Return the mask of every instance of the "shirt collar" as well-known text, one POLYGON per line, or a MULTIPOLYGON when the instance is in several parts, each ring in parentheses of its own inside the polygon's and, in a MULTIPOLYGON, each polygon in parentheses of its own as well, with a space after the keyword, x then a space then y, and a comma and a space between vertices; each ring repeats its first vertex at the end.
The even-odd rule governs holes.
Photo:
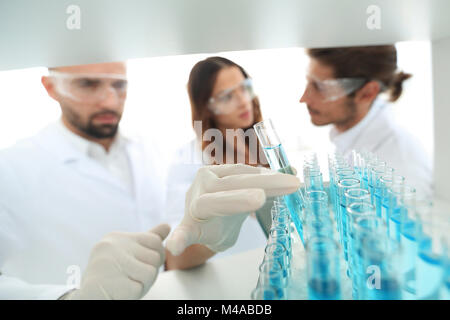
POLYGON ((337 150, 346 150, 350 147, 361 133, 361 132, 368 124, 374 120, 377 115, 386 105, 385 101, 381 98, 376 98, 373 103, 369 111, 365 117, 353 127, 343 132, 338 132, 334 125, 330 130, 329 134, 331 142, 335 145, 337 150))

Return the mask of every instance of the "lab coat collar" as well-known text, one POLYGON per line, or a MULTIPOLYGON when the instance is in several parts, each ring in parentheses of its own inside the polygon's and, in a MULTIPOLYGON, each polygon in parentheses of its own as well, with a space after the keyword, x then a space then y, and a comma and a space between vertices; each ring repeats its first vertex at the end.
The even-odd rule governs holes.
POLYGON ((345 154, 353 149, 357 148, 359 140, 364 140, 366 145, 376 144, 376 140, 370 143, 366 139, 377 140, 381 137, 382 132, 375 132, 378 130, 387 125, 390 120, 391 119, 385 115, 389 112, 389 107, 383 98, 376 98, 374 101, 367 115, 358 123, 353 127, 346 131, 341 133, 333 126, 329 133, 331 142, 336 146, 336 150, 345 154), (363 134, 364 138, 360 139, 363 134))
MULTIPOLYGON (((126 189, 122 182, 111 174, 106 168, 89 157, 87 151, 89 146, 81 140, 74 139, 71 144, 57 123, 53 123, 44 128, 38 135, 34 137, 36 144, 47 151, 52 157, 62 164, 67 165, 72 165, 74 170, 76 170, 82 174, 89 177, 104 181, 109 185, 113 185, 125 191, 126 189)), ((134 168, 135 162, 132 155, 135 148, 135 142, 122 136, 120 144, 126 143, 126 149, 132 171, 133 181, 135 191, 139 179, 139 175, 134 168)))
MULTIPOLYGON (((61 120, 58 121, 47 126, 37 137, 38 143, 49 151, 53 153, 56 158, 63 163, 67 163, 88 158, 90 153, 94 151, 97 148, 103 147, 95 143, 81 137, 72 132, 63 124, 61 120)), ((133 144, 132 140, 124 136, 119 132, 113 144, 112 144, 109 152, 113 152, 119 148, 128 148, 128 146, 133 144)))

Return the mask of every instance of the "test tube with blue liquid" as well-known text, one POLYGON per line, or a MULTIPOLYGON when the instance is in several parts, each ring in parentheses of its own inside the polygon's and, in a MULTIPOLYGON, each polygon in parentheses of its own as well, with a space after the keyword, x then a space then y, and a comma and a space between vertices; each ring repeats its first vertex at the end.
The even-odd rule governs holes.
POLYGON ((392 186, 388 193, 390 194, 389 207, 390 205, 389 211, 390 215, 389 224, 389 236, 393 239, 400 243, 401 239, 401 230, 402 224, 405 220, 405 215, 408 215, 408 210, 415 210, 415 202, 416 192, 415 188, 410 187, 401 185, 402 186, 392 186))
MULTIPOLYGON (((339 204, 338 207, 338 215, 337 226, 340 237, 341 245, 344 246, 344 228, 343 224, 347 222, 344 219, 346 215, 345 211, 346 211, 347 207, 345 195, 346 191, 353 188, 360 188, 361 184, 360 180, 355 178, 348 178, 350 179, 345 178, 338 181, 337 186, 337 192, 339 204)), ((344 251, 344 256, 347 261, 347 256, 344 251)))
MULTIPOLYGON (((347 217, 346 221, 347 225, 347 232, 348 264, 348 276, 352 279, 353 295, 353 299, 358 299, 359 295, 358 290, 360 286, 360 282, 365 278, 365 272, 362 268, 362 248, 361 244, 363 239, 366 235, 365 229, 358 225, 359 220, 366 218, 376 217, 375 208, 369 201, 365 202, 354 202, 347 207, 347 217)), ((372 233, 372 230, 366 233, 372 233)))
POLYGON ((342 213, 342 218, 341 216, 342 224, 342 233, 343 241, 344 257, 347 262, 348 260, 348 232, 349 234, 348 227, 348 219, 347 210, 349 206, 353 203, 370 203, 370 193, 366 189, 360 188, 350 188, 344 192, 344 197, 345 209, 342 213))
POLYGON ((393 168, 383 165, 382 165, 371 168, 371 176, 373 188, 372 203, 376 208, 377 216, 382 217, 382 203, 384 184, 384 180, 380 179, 383 177, 392 177, 394 170, 393 168))
POLYGON ((310 300, 341 300, 340 272, 339 257, 339 246, 332 238, 326 237, 311 237, 306 244, 307 270, 308 286, 308 296, 310 300))
MULTIPOLYGON (((270 119, 254 124, 254 128, 265 155, 269 162, 271 169, 288 174, 294 174, 280 140, 270 119)), ((284 197, 285 201, 291 215, 292 220, 304 245, 301 217, 304 206, 304 199, 300 189, 293 193, 285 196, 284 197)))
POLYGON ((448 293, 448 260, 449 238, 448 231, 450 227, 448 219, 448 216, 443 217, 430 215, 426 217, 421 217, 421 221, 422 231, 421 235, 418 239, 418 253, 416 265, 416 290, 417 298, 421 300, 430 300, 445 299, 445 286, 448 293))
MULTIPOLYGON (((384 231, 379 234, 373 234, 363 238, 362 245, 362 269, 378 275, 369 281, 360 281, 361 286, 357 289, 362 299, 369 300, 402 300, 402 279, 399 268, 401 253, 401 247, 399 243, 385 236, 380 236, 386 232, 384 231)), ((374 218, 377 219, 382 220, 378 217, 374 218)))

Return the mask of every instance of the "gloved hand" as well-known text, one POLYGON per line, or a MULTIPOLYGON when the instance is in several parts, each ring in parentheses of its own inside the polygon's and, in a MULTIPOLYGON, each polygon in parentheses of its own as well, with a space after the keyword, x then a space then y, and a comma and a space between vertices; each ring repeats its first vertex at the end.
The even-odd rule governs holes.
POLYGON ((217 165, 201 167, 198 172, 194 181, 186 195, 185 208, 185 214, 182 221, 169 238, 166 245, 168 250, 175 255, 179 255, 189 246, 197 243, 205 245, 213 251, 217 252, 225 250, 230 247, 236 242, 241 226, 248 214, 257 210, 262 207, 267 197, 283 195, 293 193, 299 188, 300 182, 298 178, 292 175, 279 173, 265 168, 260 168, 239 164, 233 165, 217 165))
POLYGON ((80 288, 69 293, 64 299, 140 299, 145 295, 154 282, 157 276, 159 267, 165 262, 164 248, 162 242, 169 234, 170 228, 167 224, 162 224, 147 232, 126 233, 124 232, 114 232, 107 235, 96 245, 91 252, 88 264, 83 276, 80 288))

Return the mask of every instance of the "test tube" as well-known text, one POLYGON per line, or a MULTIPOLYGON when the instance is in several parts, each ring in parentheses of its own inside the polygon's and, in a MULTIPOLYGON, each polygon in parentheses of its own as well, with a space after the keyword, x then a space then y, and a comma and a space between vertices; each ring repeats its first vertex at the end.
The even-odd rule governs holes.
POLYGON ((333 239, 326 237, 314 237, 309 239, 306 246, 308 289, 308 296, 310 300, 341 300, 340 278, 339 255, 339 246, 333 239))
POLYGON ((374 193, 372 197, 372 203, 376 207, 377 216, 382 217, 382 200, 384 184, 384 180, 381 180, 382 177, 392 177, 394 170, 392 167, 384 166, 379 166, 372 168, 372 173, 371 177, 373 181, 373 191, 374 193))
MULTIPOLYGON (((269 162, 271 169, 284 173, 293 174, 293 172, 287 157, 280 140, 270 119, 254 124, 255 132, 264 151, 265 155, 269 162)), ((303 243, 304 243, 303 238, 301 219, 304 202, 303 196, 300 189, 291 194, 284 196, 284 199, 291 215, 291 218, 303 243)))
POLYGON ((254 300, 282 300, 282 297, 280 297, 280 293, 274 288, 270 286, 258 286, 252 291, 251 295, 251 299, 254 300))
MULTIPOLYGON (((420 220, 418 216, 419 212, 417 207, 416 196, 415 192, 409 193, 407 192, 409 188, 407 186, 405 190, 406 192, 401 201, 402 208, 400 218, 400 243, 403 249, 402 262, 403 286, 403 294, 405 299, 416 299, 416 258, 418 254, 418 240, 422 233, 422 228, 420 220)), ((431 207, 425 208, 432 203, 425 200, 420 206, 420 212, 425 209, 429 212, 431 211, 431 207)))
POLYGON ((347 274, 352 279, 353 285, 353 295, 355 299, 357 296, 358 283, 357 281, 360 276, 358 273, 359 262, 361 254, 360 255, 361 248, 359 236, 356 231, 357 226, 356 222, 359 218, 363 218, 367 217, 376 216, 375 210, 374 206, 367 202, 357 202, 350 204, 347 208, 347 217, 346 221, 347 225, 347 236, 348 258, 348 266, 349 270, 347 274))
POLYGON ((318 216, 323 216, 330 217, 328 210, 328 205, 326 202, 318 200, 309 200, 307 202, 303 219, 305 219, 309 216, 311 215, 318 216))
POLYGON ((305 192, 310 191, 322 191, 324 190, 323 185, 323 179, 321 171, 309 170, 307 172, 306 170, 304 174, 305 192))
MULTIPOLYGON (((272 299, 264 299, 267 300, 282 300, 286 299, 287 288, 288 284, 287 279, 284 275, 283 269, 278 260, 274 259, 265 259, 259 267, 259 278, 258 287, 266 288, 270 288, 274 289, 275 293, 272 299)), ((265 297, 267 294, 265 292, 265 297)))
POLYGON ((408 186, 393 186, 387 193, 391 192, 390 200, 391 212, 389 222, 389 233, 390 237, 400 243, 401 237, 401 225, 404 220, 404 216, 408 214, 408 210, 415 210, 415 202, 416 192, 415 188, 408 186))
POLYGON ((340 203, 339 201, 338 186, 338 182, 343 179, 349 178, 350 179, 358 179, 358 175, 356 174, 355 170, 351 169, 341 169, 336 172, 336 174, 334 180, 334 191, 335 193, 333 207, 335 215, 335 220, 338 221, 339 219, 339 207, 340 203))
POLYGON ((348 266, 349 266, 347 275, 351 278, 353 287, 353 291, 352 291, 354 299, 363 299, 364 295, 364 288, 361 288, 367 279, 367 268, 363 268, 363 240, 369 237, 386 238, 386 226, 382 219, 376 216, 374 213, 370 215, 361 215, 357 217, 353 224, 354 240, 354 252, 350 257, 348 266))
MULTIPOLYGON (((370 203, 371 199, 370 198, 370 193, 366 189, 360 188, 352 188, 344 191, 344 203, 346 208, 353 203, 357 202, 362 203, 360 202, 370 203)), ((347 221, 348 219, 347 214, 347 210, 343 210, 341 218, 342 222, 343 245, 344 253, 344 257, 347 262, 348 260, 348 238, 347 221)))
POLYGON ((284 210, 273 210, 272 213, 272 225, 284 224, 290 224, 291 220, 290 215, 287 209, 282 209, 284 210))
POLYGON ((442 288, 448 285, 447 281, 448 271, 448 255, 449 231, 450 225, 448 220, 448 216, 444 218, 434 215, 426 217, 421 217, 422 233, 419 239, 417 260, 416 265, 416 294, 418 299, 423 300, 434 300, 441 299, 442 288))
POLYGON ((306 207, 304 211, 304 216, 303 218, 309 215, 309 214, 320 215, 324 215, 329 216, 328 207, 328 197, 326 192, 324 191, 309 191, 307 192, 306 193, 305 201, 306 203, 306 207))
POLYGON ((271 242, 269 243, 279 243, 283 245, 287 250, 287 253, 289 261, 291 260, 292 256, 292 246, 289 231, 286 226, 282 227, 283 226, 278 226, 270 229, 270 238, 271 242))
POLYGON ((307 244, 310 239, 316 237, 328 237, 334 240, 334 234, 333 223, 332 219, 328 216, 322 215, 308 215, 305 221, 304 230, 305 243, 307 244))
POLYGON ((279 262, 281 266, 283 271, 283 275, 286 279, 287 280, 289 278, 290 274, 290 266, 289 255, 286 247, 280 243, 274 242, 272 242, 267 245, 265 249, 265 259, 274 259, 274 260, 279 262))
POLYGON ((360 281, 361 286, 357 289, 361 299, 372 300, 402 300, 402 280, 398 269, 401 252, 401 247, 397 242, 387 237, 373 236, 368 236, 363 239, 362 244, 362 267, 368 274, 366 281, 360 281))
POLYGON ((338 181, 338 187, 337 192, 338 190, 338 198, 339 204, 337 214, 337 220, 336 218, 338 232, 340 236, 341 244, 343 246, 343 221, 343 216, 345 215, 345 211, 347 207, 344 194, 347 190, 354 188, 360 188, 361 184, 360 180, 355 178, 346 178, 338 181))
POLYGON ((385 172, 386 162, 375 160, 376 161, 371 161, 368 166, 368 191, 370 192, 372 200, 372 204, 376 205, 374 204, 375 200, 374 197, 375 193, 375 189, 374 191, 377 175, 380 176, 385 172))

